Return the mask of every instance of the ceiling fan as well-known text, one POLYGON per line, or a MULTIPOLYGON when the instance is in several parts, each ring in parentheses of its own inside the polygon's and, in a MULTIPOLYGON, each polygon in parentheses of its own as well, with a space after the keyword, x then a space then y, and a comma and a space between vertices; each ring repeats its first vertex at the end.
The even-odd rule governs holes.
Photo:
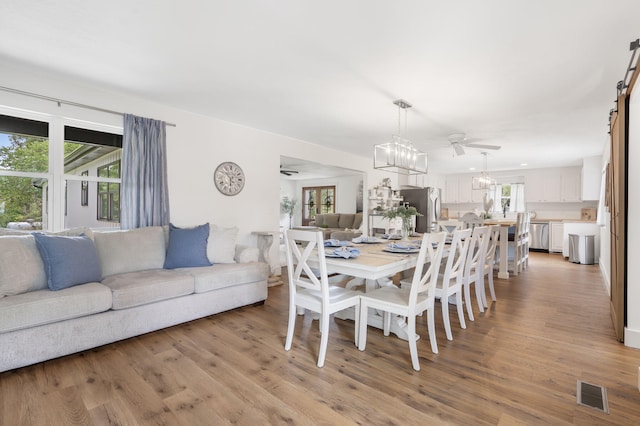
POLYGON ((292 176, 290 175, 299 173, 298 171, 286 169, 285 168, 284 170, 282 165, 280 165, 280 173, 287 176, 292 176))
POLYGON ((497 150, 501 149, 501 146, 494 145, 478 144, 473 142, 480 140, 478 139, 468 139, 464 133, 456 133, 448 136, 448 139, 455 152, 456 155, 465 155, 464 147, 476 148, 481 149, 497 150))

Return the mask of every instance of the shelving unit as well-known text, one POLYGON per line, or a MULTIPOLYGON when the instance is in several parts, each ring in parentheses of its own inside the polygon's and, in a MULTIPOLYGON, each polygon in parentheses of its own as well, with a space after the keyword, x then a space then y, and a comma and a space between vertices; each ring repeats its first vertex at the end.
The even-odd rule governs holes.
POLYGON ((374 214, 376 207, 380 207, 385 211, 395 207, 398 207, 403 200, 403 196, 399 195, 400 190, 394 190, 389 187, 381 187, 379 188, 369 189, 369 214, 374 214))
POLYGON ((402 222, 400 219, 392 220, 384 219, 381 212, 375 208, 381 208, 385 211, 398 207, 403 202, 403 197, 399 194, 400 190, 394 190, 390 187, 377 187, 369 190, 368 205, 368 211, 369 235, 374 235, 377 233, 385 233, 400 232, 402 222))

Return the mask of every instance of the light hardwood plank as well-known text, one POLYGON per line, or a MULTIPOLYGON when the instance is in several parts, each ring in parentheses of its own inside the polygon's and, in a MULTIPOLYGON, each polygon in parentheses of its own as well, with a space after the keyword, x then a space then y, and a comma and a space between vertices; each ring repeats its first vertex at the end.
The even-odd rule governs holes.
POLYGON ((617 343, 609 311, 609 301, 597 265, 574 265, 558 255, 531 253, 529 269, 510 280, 494 279, 498 299, 482 314, 474 303, 475 322, 467 321, 467 330, 460 329, 454 305, 449 306, 454 340, 447 342, 437 304, 436 327, 439 355, 430 352, 425 318, 418 320, 420 373, 412 370, 407 342, 392 337, 384 337, 380 330, 369 328, 366 352, 359 352, 353 342, 354 322, 332 319, 325 368, 316 368, 319 337, 318 322, 308 316, 298 317, 292 350, 284 351, 288 309, 288 286, 270 287, 268 301, 262 306, 242 308, 55 360, 0 374, 0 425, 63 424, 128 425, 157 424, 465 424, 509 425, 514 424, 640 424, 640 396, 637 386, 640 352, 617 343), (576 383, 578 379, 608 388, 610 415, 576 404, 576 383))

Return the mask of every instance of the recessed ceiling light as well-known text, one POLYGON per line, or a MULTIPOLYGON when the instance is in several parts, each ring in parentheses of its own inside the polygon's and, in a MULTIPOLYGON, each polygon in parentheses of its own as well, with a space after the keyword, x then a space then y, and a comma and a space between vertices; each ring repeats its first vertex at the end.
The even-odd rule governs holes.
POLYGON ((474 171, 477 169, 474 167, 470 167, 469 169, 470 171, 474 171))
POLYGON ((527 163, 521 163, 520 166, 526 166, 529 164, 527 163))

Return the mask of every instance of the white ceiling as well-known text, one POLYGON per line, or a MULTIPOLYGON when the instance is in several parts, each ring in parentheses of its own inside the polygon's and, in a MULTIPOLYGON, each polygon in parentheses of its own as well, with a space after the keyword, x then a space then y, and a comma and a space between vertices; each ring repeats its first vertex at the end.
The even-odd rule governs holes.
POLYGON ((502 145, 501 151, 490 151, 488 170, 513 169, 526 162, 530 168, 581 164, 579 158, 601 154, 606 139, 609 110, 614 107, 617 82, 623 78, 630 58, 629 43, 640 36, 640 0, 453 0, 325 0, 231 1, 77 0, 28 2, 17 0, 5 0, 0 7, 0 62, 14 62, 37 66, 72 78, 172 106, 370 157, 373 144, 387 141, 397 131, 398 115, 393 101, 402 97, 414 105, 408 112, 408 138, 430 154, 430 170, 443 173, 467 172, 471 166, 482 168, 482 158, 478 149, 467 149, 466 156, 454 157, 446 136, 459 131, 486 144, 502 145))

